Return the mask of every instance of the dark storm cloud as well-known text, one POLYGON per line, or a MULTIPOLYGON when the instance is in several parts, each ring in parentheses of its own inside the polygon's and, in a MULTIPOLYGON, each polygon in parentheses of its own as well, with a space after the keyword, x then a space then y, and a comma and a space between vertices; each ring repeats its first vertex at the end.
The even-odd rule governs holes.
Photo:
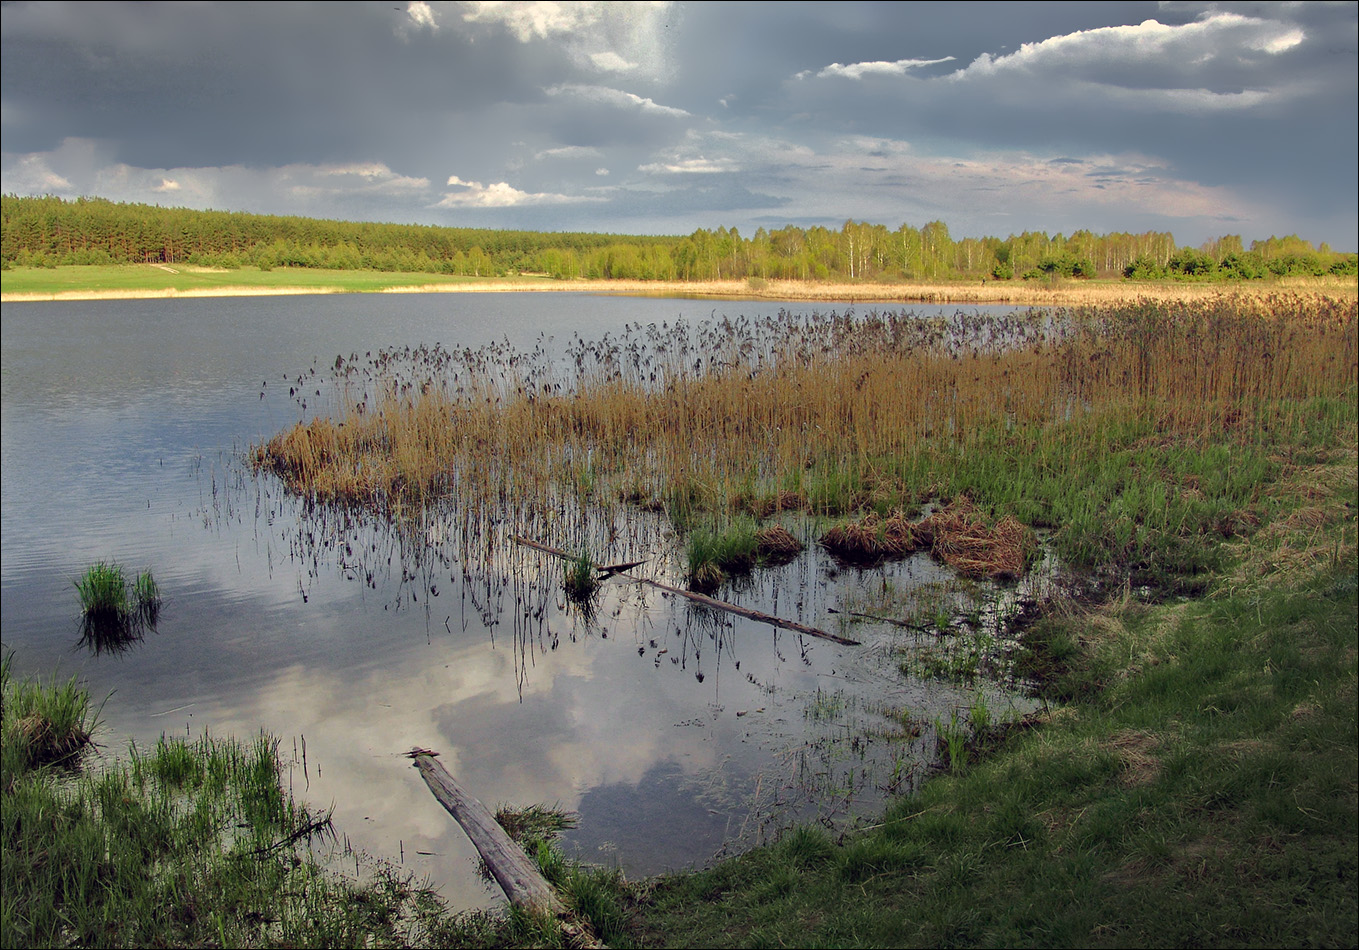
POLYGON ((695 117, 684 110, 608 86, 591 84, 564 84, 550 87, 546 90, 552 101, 542 112, 539 124, 567 146, 585 147, 642 146, 657 148, 672 143, 695 121, 695 117))
MULTIPOLYGON (((684 104, 691 108, 707 107, 729 95, 728 111, 740 114, 782 115, 781 85, 789 77, 805 70, 818 71, 831 64, 951 57, 966 64, 978 56, 1070 31, 1120 22, 1136 22, 1156 14, 1156 3, 1042 4, 1005 3, 933 4, 872 3, 782 4, 774 16, 764 3, 691 4, 685 11, 685 29, 676 42, 684 104)), ((940 64, 925 71, 929 76, 951 71, 940 64)))
POLYGON ((737 224, 749 231, 775 209, 805 223, 863 218, 891 225, 943 217, 956 235, 1017 229, 1168 229, 1190 243, 1230 229, 1289 232, 1352 247, 1356 239, 1356 7, 1352 4, 1103 4, 417 3, 376 4, 4 4, 1 46, 5 190, 306 214, 497 226, 670 232, 737 224))
POLYGON ((1063 34, 1001 54, 984 53, 945 77, 871 76, 858 80, 806 71, 785 83, 788 113, 805 115, 809 125, 911 140, 925 146, 975 152, 993 148, 1155 154, 1168 162, 1178 174, 1206 185, 1254 186, 1311 210, 1354 202, 1355 8, 1339 4, 1333 7, 1268 8, 1264 16, 1217 9, 1177 23, 1163 11, 1162 20, 1063 34), (1334 185, 1327 193, 1289 170, 1301 164, 1334 185))
POLYGON ((425 142, 459 114, 475 113, 499 102, 542 99, 542 86, 570 69, 561 52, 529 49, 501 30, 406 30, 407 15, 388 4, 12 4, 4 9, 3 67, 6 151, 48 151, 71 135, 117 142, 118 159, 146 167, 246 164, 263 165, 344 160, 370 154, 376 139, 425 142))

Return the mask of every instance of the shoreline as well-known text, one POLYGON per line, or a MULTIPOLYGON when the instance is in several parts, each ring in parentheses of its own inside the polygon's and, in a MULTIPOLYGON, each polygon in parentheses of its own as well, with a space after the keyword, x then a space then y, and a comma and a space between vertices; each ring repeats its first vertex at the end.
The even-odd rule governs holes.
POLYGON ((577 293, 626 296, 909 304, 990 304, 1026 306, 1113 304, 1141 299, 1168 300, 1192 300, 1223 296, 1265 296, 1276 293, 1313 293, 1345 297, 1359 296, 1358 285, 1334 280, 1287 279, 1259 284, 1187 284, 1063 281, 1056 285, 1030 285, 1017 282, 902 284, 871 285, 770 280, 755 288, 746 280, 693 282, 620 280, 532 281, 494 279, 454 283, 414 284, 361 290, 340 286, 271 286, 249 285, 159 289, 69 290, 48 293, 0 292, 0 303, 309 295, 351 293, 577 293))

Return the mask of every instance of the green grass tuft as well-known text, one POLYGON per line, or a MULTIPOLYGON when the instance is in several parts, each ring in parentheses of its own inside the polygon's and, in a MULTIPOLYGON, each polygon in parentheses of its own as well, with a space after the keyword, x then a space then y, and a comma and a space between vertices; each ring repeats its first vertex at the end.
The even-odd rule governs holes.
POLYGON ((564 587, 568 600, 578 605, 588 605, 600 585, 593 561, 588 552, 582 552, 567 563, 564 575, 564 587))
POLYGON ((719 526, 713 523, 696 526, 688 534, 686 549, 687 576, 691 588, 702 591, 713 590, 729 577, 750 571, 756 565, 759 542, 755 520, 745 517, 736 517, 719 526))
POLYGON ((127 582, 123 569, 118 564, 101 561, 88 568, 84 575, 75 582, 80 598, 82 612, 85 617, 92 620, 126 620, 131 614, 127 582))
POLYGON ((15 680, 12 674, 12 652, 0 662, 0 730, 3 734, 3 776, 0 783, 7 795, 22 777, 32 771, 51 765, 78 765, 80 756, 90 745, 97 725, 98 709, 92 708, 89 695, 74 678, 59 684, 55 678, 47 684, 35 679, 15 680))
POLYGON ((149 569, 138 574, 132 588, 132 594, 135 601, 138 614, 148 625, 153 626, 158 618, 161 605, 161 595, 159 587, 149 569))
POLYGON ((159 619, 162 601, 160 588, 149 569, 142 572, 130 583, 123 568, 115 562, 100 562, 93 565, 74 583, 79 595, 82 618, 82 641, 97 652, 125 649, 141 637, 146 628, 154 629, 159 619))

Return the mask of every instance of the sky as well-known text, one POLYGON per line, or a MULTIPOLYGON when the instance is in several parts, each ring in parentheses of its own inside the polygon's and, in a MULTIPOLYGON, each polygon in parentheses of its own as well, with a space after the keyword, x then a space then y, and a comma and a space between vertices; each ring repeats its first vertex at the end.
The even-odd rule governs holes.
POLYGON ((1348 3, 711 3, 387 2, 376 3, 3 3, 0 45, 0 173, 3 191, 314 217, 556 231, 686 234, 697 228, 737 227, 747 238, 759 227, 945 222, 954 238, 1038 231, 1169 231, 1190 246, 1227 233, 1251 240, 1292 233, 1339 250, 1358 250, 1359 5, 1348 3))

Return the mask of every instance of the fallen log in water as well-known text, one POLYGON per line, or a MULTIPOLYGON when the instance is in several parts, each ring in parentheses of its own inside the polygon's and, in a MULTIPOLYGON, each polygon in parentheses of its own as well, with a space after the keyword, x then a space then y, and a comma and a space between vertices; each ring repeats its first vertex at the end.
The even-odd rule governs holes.
MULTIPOLYGON (((613 565, 596 569, 620 576, 639 583, 643 583, 683 597, 706 606, 844 645, 860 645, 858 641, 839 636, 795 621, 788 620, 748 608, 728 603, 705 595, 625 572, 624 568, 633 565, 613 565)), ((563 550, 515 535, 512 539, 517 543, 563 559, 574 559, 573 555, 563 550)))
POLYGON ((411 758, 434 796, 465 831, 493 876, 513 906, 529 912, 554 917, 569 946, 590 950, 607 950, 606 945, 595 936, 589 924, 568 909, 534 863, 500 825, 484 804, 466 792, 435 758, 439 753, 426 749, 414 748, 405 755, 411 758))
POLYGON ((465 831, 495 879, 513 905, 537 913, 546 913, 559 916, 565 913, 565 907, 537 867, 501 827, 492 814, 479 800, 467 793, 435 758, 436 753, 422 749, 413 749, 406 755, 412 758, 426 784, 439 802, 465 831))

